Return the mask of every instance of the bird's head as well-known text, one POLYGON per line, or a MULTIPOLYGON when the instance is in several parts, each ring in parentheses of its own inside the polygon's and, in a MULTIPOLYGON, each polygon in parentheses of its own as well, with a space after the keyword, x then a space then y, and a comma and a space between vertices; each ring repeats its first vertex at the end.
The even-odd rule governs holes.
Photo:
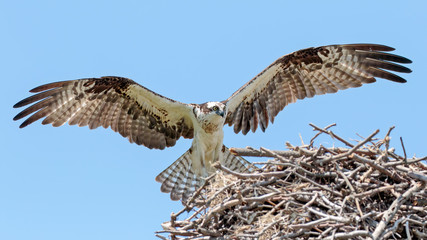
POLYGON ((223 103, 219 102, 208 102, 206 103, 201 105, 201 112, 202 112, 207 115, 211 115, 215 116, 216 115, 222 117, 226 116, 225 115, 225 106, 223 103))
POLYGON ((223 122, 224 120, 226 108, 225 104, 224 104, 220 102, 206 102, 208 103, 201 104, 197 110, 199 112, 198 117, 200 120, 221 121, 223 122))
POLYGON ((224 117, 225 115, 225 105, 223 103, 219 102, 207 102, 206 104, 207 112, 205 113, 210 114, 215 114, 221 117, 224 117))

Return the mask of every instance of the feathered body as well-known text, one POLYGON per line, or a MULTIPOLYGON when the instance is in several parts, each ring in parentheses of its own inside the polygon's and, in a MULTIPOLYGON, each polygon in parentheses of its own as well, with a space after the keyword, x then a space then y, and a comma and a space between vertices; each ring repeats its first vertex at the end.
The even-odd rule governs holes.
POLYGON ((193 142, 189 150, 185 153, 173 164, 166 169, 156 177, 157 181, 162 183, 161 191, 166 192, 171 192, 171 199, 176 200, 182 199, 185 200, 199 187, 204 183, 204 178, 206 178, 216 171, 212 165, 217 161, 233 170, 241 172, 248 172, 251 168, 250 163, 240 157, 232 155, 229 151, 223 144, 223 138, 224 136, 223 127, 225 119, 226 106, 220 102, 208 102, 200 105, 192 104, 193 110, 193 114, 191 118, 194 128, 193 142))
POLYGON ((371 83, 380 78, 402 83, 407 81, 389 71, 408 73, 412 71, 397 63, 411 63, 409 59, 388 53, 395 49, 383 45, 371 44, 351 44, 347 45, 334 45, 303 49, 279 58, 259 74, 240 88, 226 100, 219 102, 209 102, 201 104, 184 104, 155 93, 129 79, 120 77, 111 77, 91 78, 51 83, 34 88, 30 92, 37 93, 20 101, 13 107, 20 107, 32 104, 15 116, 14 121, 31 115, 21 124, 21 128, 43 118, 42 124, 51 124, 56 127, 68 122, 70 125, 87 126, 92 129, 102 126, 119 133, 131 142, 151 148, 162 149, 173 146, 180 137, 193 138, 191 148, 155 178, 162 183, 161 190, 170 193, 173 200, 186 199, 203 183, 205 178, 214 172, 213 163, 218 162, 235 171, 244 172, 251 170, 250 163, 240 157, 234 156, 223 144, 223 124, 234 125, 234 132, 246 134, 251 130, 255 132, 259 126, 263 132, 268 126, 269 122, 273 123, 275 116, 287 105, 301 99, 354 87, 359 87, 366 83, 371 83))
POLYGON ((194 167, 198 171, 195 173, 205 176, 213 172, 212 165, 214 161, 221 161, 222 157, 223 138, 224 136, 223 127, 225 119, 224 117, 225 111, 225 105, 221 103, 209 102, 203 105, 206 109, 195 106, 194 109, 195 116, 194 121, 195 130, 194 139, 191 148, 192 154, 191 154, 194 167), (212 110, 215 106, 219 110, 212 110))

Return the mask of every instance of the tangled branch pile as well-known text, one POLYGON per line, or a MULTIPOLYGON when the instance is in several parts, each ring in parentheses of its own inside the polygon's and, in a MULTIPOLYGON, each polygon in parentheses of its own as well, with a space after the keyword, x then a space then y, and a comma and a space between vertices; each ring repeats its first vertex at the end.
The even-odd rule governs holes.
POLYGON ((234 153, 241 156, 254 156, 275 158, 264 162, 253 163, 260 168, 254 173, 236 173, 217 163, 219 171, 210 177, 207 184, 201 188, 185 203, 185 207, 180 212, 171 215, 171 220, 162 224, 164 230, 157 232, 157 236, 162 239, 229 239, 284 239, 288 238, 307 239, 427 239, 427 167, 422 163, 427 157, 407 159, 402 141, 404 156, 397 155, 389 146, 391 127, 384 138, 374 139, 379 131, 353 145, 329 130, 332 125, 323 129, 311 124, 317 132, 308 145, 296 146, 287 143, 288 151, 273 151, 263 148, 256 150, 251 148, 241 149, 233 149, 234 153), (314 140, 321 134, 326 134, 348 146, 337 148, 313 147, 314 140))

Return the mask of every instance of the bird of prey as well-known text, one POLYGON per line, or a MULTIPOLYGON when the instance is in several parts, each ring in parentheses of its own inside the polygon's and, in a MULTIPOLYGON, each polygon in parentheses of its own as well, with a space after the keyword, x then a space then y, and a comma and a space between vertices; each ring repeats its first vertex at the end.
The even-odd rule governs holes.
POLYGON ((15 108, 31 105, 16 115, 14 121, 30 115, 20 126, 20 129, 42 118, 42 124, 52 124, 55 128, 67 122, 71 125, 86 126, 92 129, 102 126, 118 132, 132 143, 145 146, 151 149, 162 149, 173 146, 180 137, 193 139, 192 147, 155 178, 161 184, 161 191, 169 193, 172 200, 186 200, 200 186, 204 183, 206 177, 215 172, 213 164, 219 162, 233 171, 246 172, 251 167, 249 162, 240 157, 233 155, 223 144, 223 128, 225 124, 234 125, 234 132, 246 134, 250 131, 255 132, 259 126, 263 132, 285 106, 298 100, 353 87, 359 87, 366 83, 374 83, 377 77, 404 84, 406 80, 390 71, 410 73, 410 69, 399 64, 412 63, 409 59, 388 53, 394 49, 388 46, 373 44, 349 44, 345 45, 332 45, 303 49, 281 57, 231 95, 228 99, 219 102, 213 101, 200 104, 185 104, 160 95, 124 77, 112 77, 90 78, 50 83, 35 88, 29 91, 36 94, 14 104, 15 108))

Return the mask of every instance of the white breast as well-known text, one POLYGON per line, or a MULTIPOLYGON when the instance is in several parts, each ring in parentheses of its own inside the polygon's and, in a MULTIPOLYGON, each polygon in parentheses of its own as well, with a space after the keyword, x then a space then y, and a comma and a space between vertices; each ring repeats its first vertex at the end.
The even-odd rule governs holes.
POLYGON ((192 145, 192 167, 194 172, 206 177, 216 171, 212 166, 213 163, 219 160, 223 156, 221 151, 223 144, 223 137, 224 135, 223 130, 224 118, 217 115, 210 115, 209 117, 203 118, 198 118, 196 123, 194 125, 194 137, 192 145))

